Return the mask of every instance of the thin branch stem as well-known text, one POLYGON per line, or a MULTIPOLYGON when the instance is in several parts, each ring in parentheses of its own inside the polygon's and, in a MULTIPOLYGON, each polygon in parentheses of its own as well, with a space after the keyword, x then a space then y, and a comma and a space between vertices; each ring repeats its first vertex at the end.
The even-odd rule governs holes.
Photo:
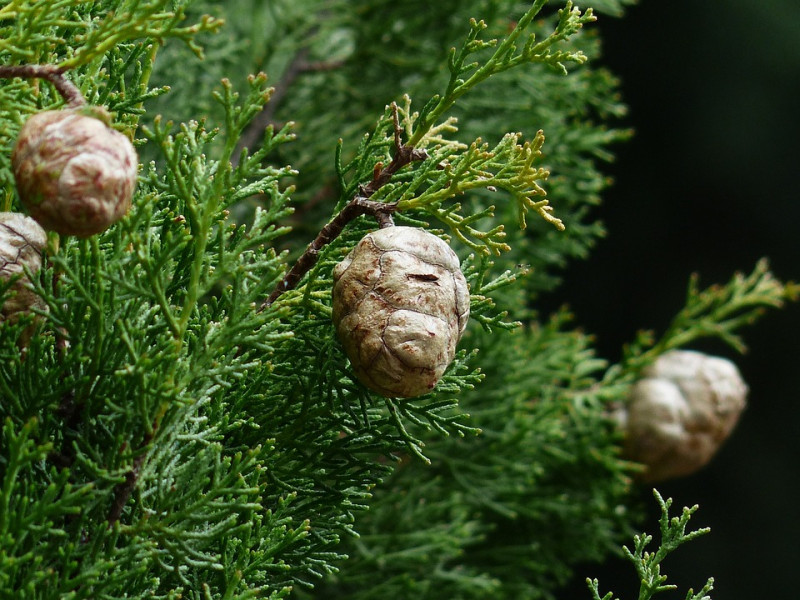
POLYGON ((64 76, 64 69, 53 65, 42 65, 33 64, 27 65, 0 66, 0 78, 12 78, 17 77, 30 79, 35 78, 45 79, 51 83, 71 108, 78 108, 87 104, 86 100, 77 86, 64 76))
POLYGON ((75 459, 75 450, 72 444, 74 433, 80 425, 81 419, 81 414, 86 404, 81 400, 76 400, 75 394, 73 390, 69 390, 62 395, 60 404, 56 410, 56 414, 63 420, 62 431, 63 436, 62 443, 62 449, 60 452, 53 450, 48 455, 48 460, 60 468, 67 468, 71 467, 75 459))
POLYGON ((115 489, 114 500, 108 518, 109 528, 119 519, 123 510, 134 489, 139 476, 139 472, 147 454, 146 450, 155 435, 156 427, 154 427, 145 436, 140 446, 140 452, 134 459, 132 467, 127 473, 124 481, 117 485, 115 489))
POLYGON ((269 306, 283 293, 294 288, 306 273, 316 264, 320 250, 338 237, 349 222, 362 215, 369 214, 377 219, 381 228, 393 225, 391 214, 396 209, 396 205, 370 201, 366 197, 357 196, 350 202, 335 216, 333 220, 326 224, 263 304, 259 310, 263 310, 269 306))
POLYGON ((377 219, 380 229, 393 225, 392 215, 397 209, 396 203, 385 203, 368 200, 372 195, 388 182, 395 173, 412 162, 428 158, 427 152, 402 143, 402 133, 396 104, 392 103, 391 108, 393 117, 395 152, 391 162, 385 168, 382 163, 377 163, 373 171, 373 178, 368 184, 360 186, 357 194, 330 222, 326 224, 258 310, 263 310, 268 307, 283 293, 295 288, 304 275, 316 264, 320 250, 338 237, 349 222, 362 215, 370 215, 377 219))

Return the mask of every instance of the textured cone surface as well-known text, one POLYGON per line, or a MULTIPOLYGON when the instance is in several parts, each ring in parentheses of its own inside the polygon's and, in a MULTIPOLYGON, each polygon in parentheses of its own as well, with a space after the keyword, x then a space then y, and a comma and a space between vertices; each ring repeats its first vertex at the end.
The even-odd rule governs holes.
POLYGON ((387 397, 415 397, 431 391, 455 356, 455 349, 469 318, 469 292, 456 255, 444 241, 423 229, 397 226, 384 228, 366 235, 346 258, 334 269, 333 318, 337 334, 358 377, 367 387, 387 397))
MULTIPOLYGON (((26 266, 31 275, 37 273, 41 267, 41 253, 47 241, 46 233, 36 221, 20 213, 0 212, 0 283, 6 285, 11 282, 0 310, 0 327, 4 321, 16 322, 20 316, 32 312, 32 307, 43 311, 48 307, 33 290, 25 270, 26 266)), ((32 328, 28 328, 18 343, 26 345, 32 328)))
POLYGON ((643 377, 633 387, 629 403, 621 417, 626 429, 625 451, 628 457, 648 467, 641 478, 648 483, 688 475, 706 465, 731 433, 746 405, 747 387, 735 365, 726 359, 691 351, 671 351, 663 355, 650 367, 642 372, 643 377))
POLYGON ((87 237, 103 231, 127 213, 136 183, 138 159, 132 144, 125 136, 109 127, 100 119, 74 111, 47 111, 31 116, 21 130, 12 154, 12 166, 20 197, 26 209, 45 229, 68 235, 87 237))

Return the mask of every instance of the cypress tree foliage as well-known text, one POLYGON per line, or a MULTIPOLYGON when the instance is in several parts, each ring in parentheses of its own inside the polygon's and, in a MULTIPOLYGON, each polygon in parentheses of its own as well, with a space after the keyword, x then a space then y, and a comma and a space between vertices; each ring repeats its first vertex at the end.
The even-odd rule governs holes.
MULTIPOLYGON (((619 364, 610 365, 593 354, 591 337, 571 328, 569 314, 538 315, 536 295, 557 285, 562 265, 587 253, 603 230, 590 213, 607 181, 600 171, 612 145, 629 135, 609 123, 624 112, 612 75, 585 62, 600 52, 591 10, 564 3, 487 0, 431 3, 378 0, 84 1, 11 0, 0 4, 0 169, 4 212, 21 210, 9 155, 26 117, 66 106, 62 80, 73 82, 87 103, 107 108, 116 128, 135 141, 140 157, 139 179, 130 214, 108 230, 85 240, 51 233, 41 273, 28 275, 46 307, 0 326, 0 596, 11 598, 407 598, 550 598, 578 563, 612 553, 637 522, 631 491, 636 466, 622 460, 610 408, 623 402, 638 373, 662 353, 714 335, 741 349, 738 328, 796 293, 773 278, 764 263, 724 285, 701 290, 692 279, 684 307, 664 335, 641 334, 619 364), (376 396, 355 378, 331 325, 332 269, 377 222, 369 210, 351 218, 353 203, 368 201, 400 224, 424 227, 450 239, 470 286, 472 319, 453 364, 431 394, 404 400, 376 396), (332 220, 345 226, 309 253, 305 246, 332 220), (38 80, 18 72, 21 65, 53 65, 58 74, 38 80), (35 332, 25 346, 18 337, 32 326, 35 332)), ((595 10, 619 15, 626 1, 600 0, 595 10)))

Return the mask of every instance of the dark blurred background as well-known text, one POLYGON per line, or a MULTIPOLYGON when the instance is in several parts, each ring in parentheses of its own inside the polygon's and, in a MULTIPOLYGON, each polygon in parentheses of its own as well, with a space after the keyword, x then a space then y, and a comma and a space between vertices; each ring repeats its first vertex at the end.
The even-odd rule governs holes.
MULTIPOLYGON (((689 274, 698 271, 703 285, 727 281, 736 270, 750 271, 758 259, 767 256, 778 278, 800 281, 800 193, 797 182, 800 172, 800 0, 672 0, 642 0, 621 19, 603 17, 597 24, 604 37, 604 63, 622 78, 623 93, 631 111, 625 122, 637 130, 634 139, 617 149, 618 159, 610 169, 615 181, 600 212, 609 232, 588 261, 572 266, 559 293, 576 314, 579 325, 598 336, 599 351, 612 361, 640 327, 662 331, 682 303, 689 274)), ((676 507, 700 504, 693 525, 711 527, 712 533, 685 546, 664 563, 664 570, 680 590, 659 597, 684 599, 688 587, 701 588, 709 576, 715 576, 714 600, 795 597, 794 573, 800 563, 800 471, 800 302, 774 312, 743 333, 750 352, 739 357, 726 347, 712 344, 698 349, 734 357, 750 387, 750 405, 736 431, 711 465, 692 477, 657 485, 664 496, 673 496, 676 507)), ((580 590, 583 576, 599 576, 602 590, 613 589, 625 600, 638 597, 633 569, 620 559, 598 568, 589 565, 568 592, 573 598, 590 597, 580 590)), ((645 528, 652 533, 657 527, 657 513, 648 488, 642 490, 643 502, 651 508, 645 528)))

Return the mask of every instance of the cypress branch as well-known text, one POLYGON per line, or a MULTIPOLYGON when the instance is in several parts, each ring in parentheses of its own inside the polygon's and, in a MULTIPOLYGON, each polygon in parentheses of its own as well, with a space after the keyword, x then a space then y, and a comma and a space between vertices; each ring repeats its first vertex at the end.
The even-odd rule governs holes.
MULTIPOLYGON (((629 132, 613 128, 624 111, 613 75, 586 60, 599 54, 599 36, 584 34, 597 12, 537 0, 521 11, 517 3, 275 0, 105 2, 18 0, 0 5, 0 178, 4 211, 22 210, 9 158, 15 135, 30 115, 78 102, 105 107, 137 147, 140 174, 129 214, 90 239, 52 238, 39 272, 12 273, 0 286, 2 308, 23 274, 42 305, 0 323, 0 596, 19 598, 401 598, 551 598, 577 565, 609 556, 639 519, 633 485, 634 466, 620 458, 622 434, 608 413, 624 403, 639 372, 665 351, 713 334, 741 348, 740 329, 797 294, 760 263, 753 272, 704 291, 692 283, 683 308, 662 338, 636 340, 621 363, 608 365, 565 310, 549 316, 537 313, 539 294, 556 288, 566 263, 587 253, 603 229, 592 212, 608 182, 603 166, 629 132), (428 229, 453 245, 468 283, 472 316, 453 361, 433 390, 413 399, 385 399, 360 384, 331 324, 333 270, 367 232, 392 223, 428 229), (19 75, 51 82, 37 87, 19 75)), ((664 516, 665 549, 693 536, 664 516)), ((643 545, 630 552, 646 575, 657 573, 643 545)), ((595 9, 620 12, 628 1, 598 0, 595 9)))

